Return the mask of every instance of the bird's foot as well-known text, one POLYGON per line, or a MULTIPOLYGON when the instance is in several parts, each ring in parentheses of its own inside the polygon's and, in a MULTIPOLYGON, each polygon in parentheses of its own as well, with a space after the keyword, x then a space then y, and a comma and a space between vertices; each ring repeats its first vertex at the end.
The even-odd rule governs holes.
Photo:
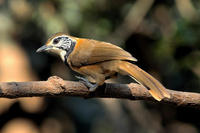
POLYGON ((92 83, 87 79, 83 77, 78 76, 74 76, 78 79, 80 80, 78 81, 84 84, 84 85, 88 87, 90 92, 94 92, 98 86, 98 84, 94 83, 92 83))

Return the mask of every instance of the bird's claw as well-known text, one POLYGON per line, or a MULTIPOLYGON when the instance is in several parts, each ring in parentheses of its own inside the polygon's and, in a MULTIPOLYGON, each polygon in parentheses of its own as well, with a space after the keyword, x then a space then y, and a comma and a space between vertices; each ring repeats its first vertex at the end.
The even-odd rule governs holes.
POLYGON ((78 81, 84 84, 84 85, 88 87, 90 92, 94 92, 98 86, 99 85, 95 83, 91 83, 88 79, 78 76, 74 76, 78 79, 80 80, 78 81))

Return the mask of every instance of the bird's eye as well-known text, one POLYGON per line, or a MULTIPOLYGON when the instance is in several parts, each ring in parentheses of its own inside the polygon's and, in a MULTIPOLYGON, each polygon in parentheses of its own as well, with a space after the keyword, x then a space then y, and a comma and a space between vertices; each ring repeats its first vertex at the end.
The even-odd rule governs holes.
POLYGON ((53 40, 53 44, 55 44, 59 43, 59 39, 57 38, 53 40))

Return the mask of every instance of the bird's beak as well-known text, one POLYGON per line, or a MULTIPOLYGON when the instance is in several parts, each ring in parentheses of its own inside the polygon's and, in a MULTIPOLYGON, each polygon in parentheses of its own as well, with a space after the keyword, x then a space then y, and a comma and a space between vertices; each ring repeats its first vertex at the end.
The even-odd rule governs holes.
POLYGON ((49 45, 50 46, 46 45, 44 45, 38 49, 37 49, 36 53, 37 51, 37 53, 47 51, 51 49, 53 47, 49 45))

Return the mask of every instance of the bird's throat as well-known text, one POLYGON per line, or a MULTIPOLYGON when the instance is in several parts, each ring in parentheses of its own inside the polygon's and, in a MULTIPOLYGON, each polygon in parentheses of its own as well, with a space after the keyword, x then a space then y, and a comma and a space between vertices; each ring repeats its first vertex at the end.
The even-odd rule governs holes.
POLYGON ((63 62, 67 61, 66 60, 66 56, 67 52, 64 50, 62 50, 59 54, 63 62))

